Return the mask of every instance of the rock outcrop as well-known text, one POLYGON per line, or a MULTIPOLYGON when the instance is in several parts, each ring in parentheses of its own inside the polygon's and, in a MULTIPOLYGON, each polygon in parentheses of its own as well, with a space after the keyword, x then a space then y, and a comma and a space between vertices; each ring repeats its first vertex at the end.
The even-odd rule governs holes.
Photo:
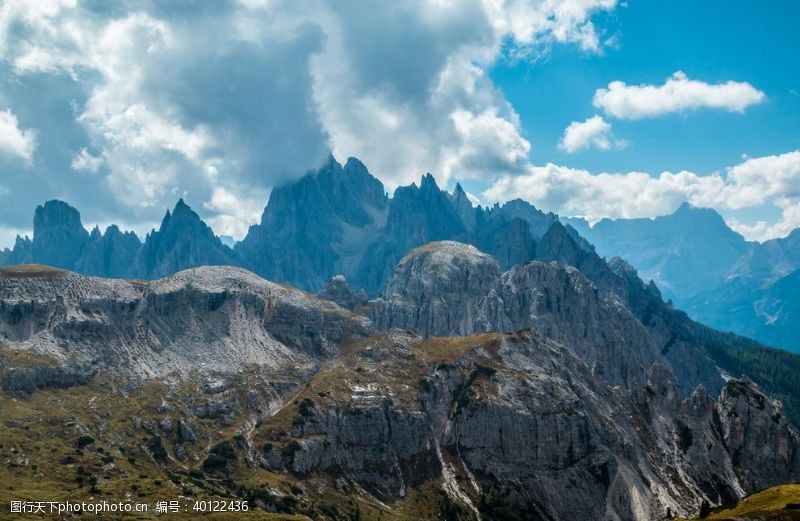
MULTIPOLYGON (((575 268, 554 262, 546 263, 531 261, 501 274, 497 260, 471 246, 454 242, 429 243, 409 253, 400 263, 381 297, 370 302, 369 315, 378 329, 398 328, 412 331, 424 337, 454 336, 493 331, 510 333, 530 328, 572 349, 574 353, 589 364, 596 362, 602 367, 609 382, 631 386, 643 386, 646 371, 655 361, 677 367, 686 391, 701 383, 716 392, 723 385, 718 371, 697 346, 693 346, 695 354, 691 362, 666 357, 660 351, 663 326, 645 327, 614 292, 602 292, 582 273, 575 268), (682 368, 684 363, 692 365, 694 374, 690 374, 682 368)), ((622 285, 622 279, 615 278, 617 285, 622 285)), ((609 269, 604 275, 615 277, 609 269)))
POLYGON ((86 367, 95 366, 127 376, 150 377, 173 373, 188 375, 191 371, 233 373, 250 363, 274 370, 290 364, 299 365, 336 353, 344 338, 357 338, 370 331, 366 319, 351 316, 336 305, 300 291, 268 282, 240 268, 222 267, 204 267, 185 271, 149 283, 87 277, 67 272, 0 272, 0 341, 52 356, 66 365, 86 367))

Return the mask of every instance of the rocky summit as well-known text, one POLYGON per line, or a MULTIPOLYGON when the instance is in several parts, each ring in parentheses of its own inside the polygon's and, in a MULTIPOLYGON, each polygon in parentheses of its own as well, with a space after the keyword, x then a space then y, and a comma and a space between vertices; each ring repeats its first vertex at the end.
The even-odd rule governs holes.
POLYGON ((0 483, 15 483, 4 495, 13 498, 44 490, 66 490, 72 497, 123 499, 135 483, 139 498, 173 496, 243 500, 266 516, 282 513, 313 519, 444 519, 645 520, 693 516, 713 505, 729 506, 751 492, 800 479, 800 436, 783 405, 748 378, 723 372, 712 359, 712 347, 740 347, 741 339, 699 326, 661 300, 658 290, 642 281, 625 261, 600 262, 561 228, 535 242, 543 258, 508 267, 472 245, 448 240, 423 244, 401 257, 380 294, 371 300, 350 289, 344 276, 334 277, 318 295, 266 280, 240 267, 214 266, 189 269, 151 281, 97 278, 39 265, 0 268, 0 400, 3 412, 0 483))

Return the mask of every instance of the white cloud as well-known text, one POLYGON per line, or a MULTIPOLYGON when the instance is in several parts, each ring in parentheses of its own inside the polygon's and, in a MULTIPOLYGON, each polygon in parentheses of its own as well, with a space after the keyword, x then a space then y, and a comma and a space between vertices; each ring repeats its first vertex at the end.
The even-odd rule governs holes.
POLYGON ((490 201, 505 201, 518 197, 527 199, 546 211, 553 211, 563 215, 584 217, 592 223, 604 217, 626 218, 661 215, 672 212, 680 203, 687 200, 699 206, 708 206, 724 185, 724 180, 717 175, 703 177, 686 171, 676 173, 664 172, 655 177, 643 172, 632 172, 621 174, 600 173, 595 175, 584 169, 574 169, 549 163, 543 166, 530 166, 526 175, 500 177, 483 195, 483 199, 490 201))
POLYGON ((770 201, 774 201, 781 207, 788 206, 795 202, 800 202, 800 150, 787 153, 747 159, 741 163, 727 170, 727 176, 729 183, 724 194, 725 199, 728 207, 735 209, 758 205, 770 201))
POLYGON ((534 47, 554 41, 562 43, 577 43, 583 50, 598 52, 602 47, 598 33, 591 19, 591 15, 599 11, 613 10, 617 5, 617 0, 547 0, 536 2, 521 0, 486 0, 484 3, 493 26, 498 33, 509 34, 521 45, 526 48, 534 47))
POLYGON ((724 83, 712 84, 690 79, 683 72, 679 71, 668 78, 663 85, 628 85, 621 81, 613 81, 605 88, 597 89, 593 99, 594 106, 603 110, 608 115, 624 119, 636 119, 660 116, 664 114, 688 111, 703 108, 721 109, 740 113, 752 105, 760 103, 766 99, 765 94, 746 82, 728 81, 724 83))
POLYGON ((611 125, 607 122, 599 115, 595 115, 582 122, 573 121, 566 129, 558 147, 569 153, 573 153, 593 147, 602 150, 620 149, 627 146, 627 142, 614 137, 611 125))
POLYGON ((83 171, 96 174, 103 163, 103 157, 93 156, 84 146, 79 153, 74 155, 71 165, 71 169, 77 171, 83 171))
POLYGON ((27 163, 31 163, 36 146, 36 132, 31 129, 22 129, 16 116, 9 110, 2 110, 0 113, 0 154, 17 157, 23 160, 27 163))
POLYGON ((612 10, 617 2, 610 0, 569 1, 469 0, 462 2, 420 1, 395 4, 390 10, 370 3, 370 17, 362 17, 363 3, 318 14, 326 35, 326 46, 312 60, 314 95, 335 156, 358 156, 392 189, 418 180, 421 173, 432 171, 441 185, 454 177, 488 179, 500 173, 521 172, 532 147, 521 131, 518 115, 485 71, 503 53, 504 43, 511 43, 514 55, 525 55, 557 42, 576 44, 589 51, 600 50, 599 38, 590 17, 599 10, 612 10))
POLYGON ((760 240, 784 236, 800 225, 800 150, 783 154, 748 159, 720 173, 701 175, 691 172, 663 172, 657 175, 640 172, 594 174, 586 170, 570 168, 549 163, 543 166, 529 166, 525 175, 501 177, 484 192, 482 199, 491 202, 521 197, 543 209, 564 215, 585 217, 591 223, 606 217, 619 218, 653 217, 673 212, 684 201, 696 206, 715 208, 721 212, 772 205, 781 209, 783 217, 775 224, 759 223, 749 225, 729 218, 730 225, 749 239, 760 240))

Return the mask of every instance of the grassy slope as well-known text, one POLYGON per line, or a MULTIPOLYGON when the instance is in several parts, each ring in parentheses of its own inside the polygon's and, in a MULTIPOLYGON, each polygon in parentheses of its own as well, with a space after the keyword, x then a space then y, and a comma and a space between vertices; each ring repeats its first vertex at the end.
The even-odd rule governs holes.
POLYGON ((711 520, 739 520, 788 521, 795 521, 800 520, 800 510, 786 507, 792 504, 800 506, 800 484, 788 484, 769 488, 751 495, 739 502, 737 506, 733 508, 713 512, 704 519, 711 520))

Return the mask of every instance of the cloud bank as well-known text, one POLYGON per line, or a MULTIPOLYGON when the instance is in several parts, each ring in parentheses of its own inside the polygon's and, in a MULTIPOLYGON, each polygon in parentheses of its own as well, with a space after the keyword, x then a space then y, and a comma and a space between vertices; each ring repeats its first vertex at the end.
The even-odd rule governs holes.
POLYGON ((0 153, 12 153, 29 166, 8 175, 7 190, 21 195, 9 212, 9 228, 28 227, 31 209, 45 198, 60 197, 81 208, 88 222, 120 221, 134 227, 158 221, 163 210, 181 196, 202 213, 218 233, 241 237, 265 204, 271 188, 317 167, 331 150, 336 157, 359 156, 392 189, 430 170, 445 184, 452 176, 483 178, 523 171, 532 146, 523 134, 517 114, 486 73, 488 67, 507 53, 515 58, 542 53, 551 45, 568 44, 590 53, 602 50, 603 35, 590 20, 595 13, 615 9, 617 0, 493 0, 381 2, 346 0, 337 3, 245 0, 115 2, 6 0, 0 7, 0 73, 14 78, 0 97, 27 114, 22 129, 11 112, 0 113, 0 125, 9 128, 0 144, 0 153), (22 196, 32 176, 37 178, 39 190, 22 196))

